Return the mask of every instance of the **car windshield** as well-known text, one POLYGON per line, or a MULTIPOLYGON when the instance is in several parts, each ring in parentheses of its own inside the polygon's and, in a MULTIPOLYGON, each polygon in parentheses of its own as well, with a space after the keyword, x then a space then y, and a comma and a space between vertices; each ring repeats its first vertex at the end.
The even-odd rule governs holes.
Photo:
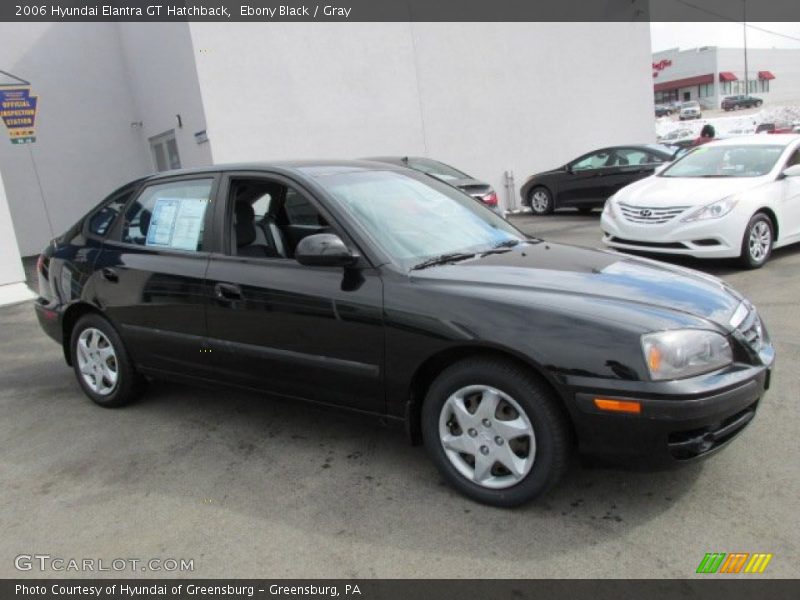
POLYGON ((412 172, 388 171, 360 171, 320 177, 318 181, 353 217, 366 235, 402 268, 409 269, 428 259, 455 253, 476 253, 515 244, 527 239, 523 233, 467 195, 448 185, 412 172))
POLYGON ((702 146, 695 149, 676 161, 669 167, 660 173, 660 177, 684 177, 688 178, 707 177, 756 177, 764 175, 771 171, 785 147, 777 145, 749 145, 733 146, 702 146))
POLYGON ((445 164, 433 160, 421 158, 408 158, 407 163, 410 168, 421 171, 444 181, 452 181, 462 179, 469 179, 470 177, 464 173, 457 170, 445 164))

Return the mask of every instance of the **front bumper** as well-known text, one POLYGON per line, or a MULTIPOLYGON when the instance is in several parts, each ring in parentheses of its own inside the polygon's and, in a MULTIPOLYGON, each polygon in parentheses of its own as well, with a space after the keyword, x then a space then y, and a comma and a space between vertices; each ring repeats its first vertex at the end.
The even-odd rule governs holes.
MULTIPOLYGON (((581 453, 621 462, 654 466, 671 466, 709 456, 720 450, 743 431, 752 420, 763 397, 770 384, 771 362, 769 366, 743 367, 722 378, 702 378, 687 385, 683 382, 676 382, 676 387, 683 387, 694 392, 671 396, 660 394, 648 397, 647 392, 633 393, 631 389, 613 391, 604 386, 601 392, 584 389, 574 392, 571 411, 581 453), (598 397, 627 401, 638 401, 642 407, 639 415, 607 412, 595 407, 594 399, 598 397), (725 382, 724 386, 704 388, 704 379, 708 382, 725 382)), ((638 386, 645 390, 646 384, 638 386)))
POLYGON ((636 224, 626 220, 616 209, 612 208, 615 212, 613 220, 604 212, 601 221, 604 244, 610 247, 633 251, 674 255, 684 255, 699 258, 735 258, 741 254, 741 248, 746 222, 740 222, 739 214, 732 214, 720 219, 704 220, 685 223, 680 220, 680 216, 664 224, 636 224))

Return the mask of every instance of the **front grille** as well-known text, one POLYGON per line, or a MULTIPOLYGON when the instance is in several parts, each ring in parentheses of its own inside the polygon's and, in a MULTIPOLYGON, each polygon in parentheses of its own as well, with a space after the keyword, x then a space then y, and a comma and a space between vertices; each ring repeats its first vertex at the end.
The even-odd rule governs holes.
POLYGON ((685 206, 657 207, 634 206, 619 202, 618 206, 623 217, 628 221, 639 224, 662 224, 670 221, 690 207, 685 206))
POLYGON ((683 250, 687 249, 687 245, 677 242, 667 242, 663 243, 657 242, 650 242, 634 240, 630 240, 614 236, 610 236, 610 241, 622 244, 634 246, 639 246, 645 248, 681 249, 683 250))

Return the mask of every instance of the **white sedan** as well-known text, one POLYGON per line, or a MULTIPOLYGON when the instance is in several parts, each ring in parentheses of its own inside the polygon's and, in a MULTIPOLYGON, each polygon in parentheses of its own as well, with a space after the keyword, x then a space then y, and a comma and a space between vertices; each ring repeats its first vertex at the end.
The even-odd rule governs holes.
POLYGON ((622 188, 606 202, 601 220, 604 244, 615 248, 656 253, 688 255, 700 258, 723 258, 738 257, 747 268, 758 268, 768 260, 772 249, 800 241, 800 135, 777 134, 733 138, 709 143, 698 147, 653 175, 622 188))

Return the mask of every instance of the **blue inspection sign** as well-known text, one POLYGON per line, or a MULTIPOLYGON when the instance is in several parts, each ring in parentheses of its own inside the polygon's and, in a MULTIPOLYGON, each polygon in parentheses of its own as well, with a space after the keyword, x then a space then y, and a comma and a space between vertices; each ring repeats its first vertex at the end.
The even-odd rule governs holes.
POLYGON ((25 144, 35 142, 35 123, 38 101, 38 97, 31 94, 30 86, 0 86, 0 116, 8 131, 12 144, 25 144))

